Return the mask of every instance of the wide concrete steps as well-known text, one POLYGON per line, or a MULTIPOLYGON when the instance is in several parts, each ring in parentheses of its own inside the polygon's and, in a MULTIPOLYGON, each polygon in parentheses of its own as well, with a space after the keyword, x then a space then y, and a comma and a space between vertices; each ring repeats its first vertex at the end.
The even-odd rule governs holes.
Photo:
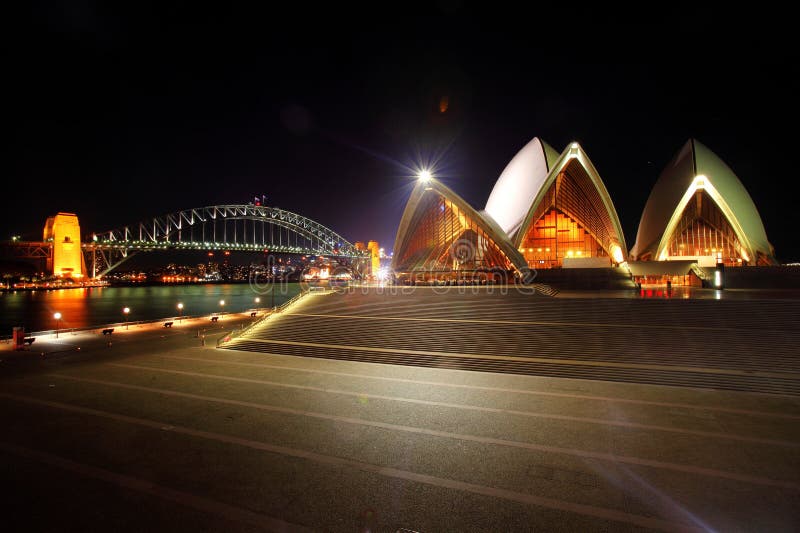
POLYGON ((633 289, 635 285, 624 268, 561 268, 536 270, 535 282, 545 284, 560 290, 579 290, 583 289, 596 290, 610 290, 633 289))
POLYGON ((399 365, 540 376, 663 385, 767 393, 800 395, 800 380, 793 378, 784 378, 715 374, 700 374, 678 370, 672 371, 606 367, 602 365, 590 367, 566 364, 552 364, 536 361, 500 361, 488 359, 385 352, 381 353, 356 349, 343 350, 335 347, 313 347, 269 344, 240 338, 224 348, 233 350, 305 357, 399 365))
POLYGON ((438 294, 430 290, 417 290, 407 294, 358 294, 334 295, 298 305, 224 346, 231 349, 295 356, 482 371, 788 394, 800 394, 800 366, 797 301, 725 301, 703 300, 663 301, 614 299, 550 299, 517 293, 499 294, 438 294))

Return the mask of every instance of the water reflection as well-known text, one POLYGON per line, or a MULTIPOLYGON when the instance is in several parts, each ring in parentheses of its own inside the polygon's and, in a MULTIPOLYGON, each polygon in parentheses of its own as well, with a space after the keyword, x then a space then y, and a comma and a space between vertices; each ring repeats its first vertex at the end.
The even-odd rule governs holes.
POLYGON ((667 298, 680 298, 685 299, 701 297, 701 289, 689 286, 654 286, 650 287, 645 287, 639 290, 639 298, 654 298, 658 299, 667 298))
POLYGON ((12 326, 24 326, 27 331, 53 330, 57 325, 53 313, 61 313, 60 330, 125 322, 123 307, 131 308, 127 318, 131 322, 179 316, 177 303, 183 303, 182 313, 184 317, 220 312, 219 300, 225 300, 224 312, 243 312, 258 307, 267 307, 280 304, 296 295, 300 289, 299 283, 288 283, 276 286, 274 300, 269 288, 265 288, 257 293, 247 284, 224 284, 165 286, 112 287, 24 291, 13 291, 0 294, 0 335, 10 335, 12 326), (260 299, 259 303, 254 302, 256 297, 260 299))
POLYGON ((669 287, 653 285, 642 287, 631 292, 623 291, 597 291, 591 292, 587 291, 583 294, 568 293, 570 297, 629 297, 647 299, 703 299, 726 300, 736 299, 757 300, 781 300, 790 299, 795 300, 800 299, 800 291, 795 289, 717 289, 686 286, 677 286, 669 287))

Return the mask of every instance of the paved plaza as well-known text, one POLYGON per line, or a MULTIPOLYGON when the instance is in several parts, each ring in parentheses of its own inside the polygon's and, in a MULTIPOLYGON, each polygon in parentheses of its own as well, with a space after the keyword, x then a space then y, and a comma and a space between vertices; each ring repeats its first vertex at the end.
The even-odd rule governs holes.
POLYGON ((115 333, 112 347, 97 332, 38 339, 30 353, 0 352, 0 481, 8 489, 2 501, 4 521, 14 531, 458 531, 794 531, 800 523, 800 360, 797 349, 800 302, 793 300, 675 300, 555 298, 500 291, 419 288, 402 295, 375 290, 310 295, 237 337, 249 318, 234 318, 205 332, 204 346, 196 335, 206 322, 189 320, 168 330, 153 325, 115 333), (233 330, 237 335, 220 349, 215 341, 233 330))

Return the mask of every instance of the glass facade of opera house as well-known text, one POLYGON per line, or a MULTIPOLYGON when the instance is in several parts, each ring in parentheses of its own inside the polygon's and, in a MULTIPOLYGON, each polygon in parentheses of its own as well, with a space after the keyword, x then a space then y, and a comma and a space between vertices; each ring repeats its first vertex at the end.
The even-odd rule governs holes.
MULTIPOLYGON (((526 271, 547 269, 627 267, 643 262, 673 262, 662 270, 674 272, 677 261, 701 267, 775 265, 774 251, 767 239, 762 220, 749 194, 733 171, 709 149, 694 139, 689 140, 670 162, 655 183, 642 214, 635 244, 628 250, 614 204, 594 165, 578 143, 572 143, 560 153, 536 137, 513 158, 496 182, 484 210, 477 211, 437 179, 419 180, 409 199, 396 237, 392 267, 399 279, 432 280, 456 280, 480 278, 491 280, 523 280, 526 271)), ((651 264, 648 269, 658 271, 658 264, 651 264)))

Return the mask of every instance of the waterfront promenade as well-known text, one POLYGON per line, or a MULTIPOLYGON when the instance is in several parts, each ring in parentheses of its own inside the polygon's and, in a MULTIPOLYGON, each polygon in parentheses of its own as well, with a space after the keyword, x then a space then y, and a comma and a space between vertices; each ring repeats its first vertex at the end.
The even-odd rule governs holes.
POLYGON ((424 288, 409 294, 312 294, 218 350, 215 339, 251 319, 230 319, 207 332, 204 347, 193 334, 208 321, 115 331, 111 348, 97 332, 57 340, 39 338, 28 355, 0 351, 0 480, 9 490, 2 503, 9 530, 336 531, 793 531, 800 522, 800 408, 796 301, 665 301, 549 298, 515 294, 438 294, 424 288))

